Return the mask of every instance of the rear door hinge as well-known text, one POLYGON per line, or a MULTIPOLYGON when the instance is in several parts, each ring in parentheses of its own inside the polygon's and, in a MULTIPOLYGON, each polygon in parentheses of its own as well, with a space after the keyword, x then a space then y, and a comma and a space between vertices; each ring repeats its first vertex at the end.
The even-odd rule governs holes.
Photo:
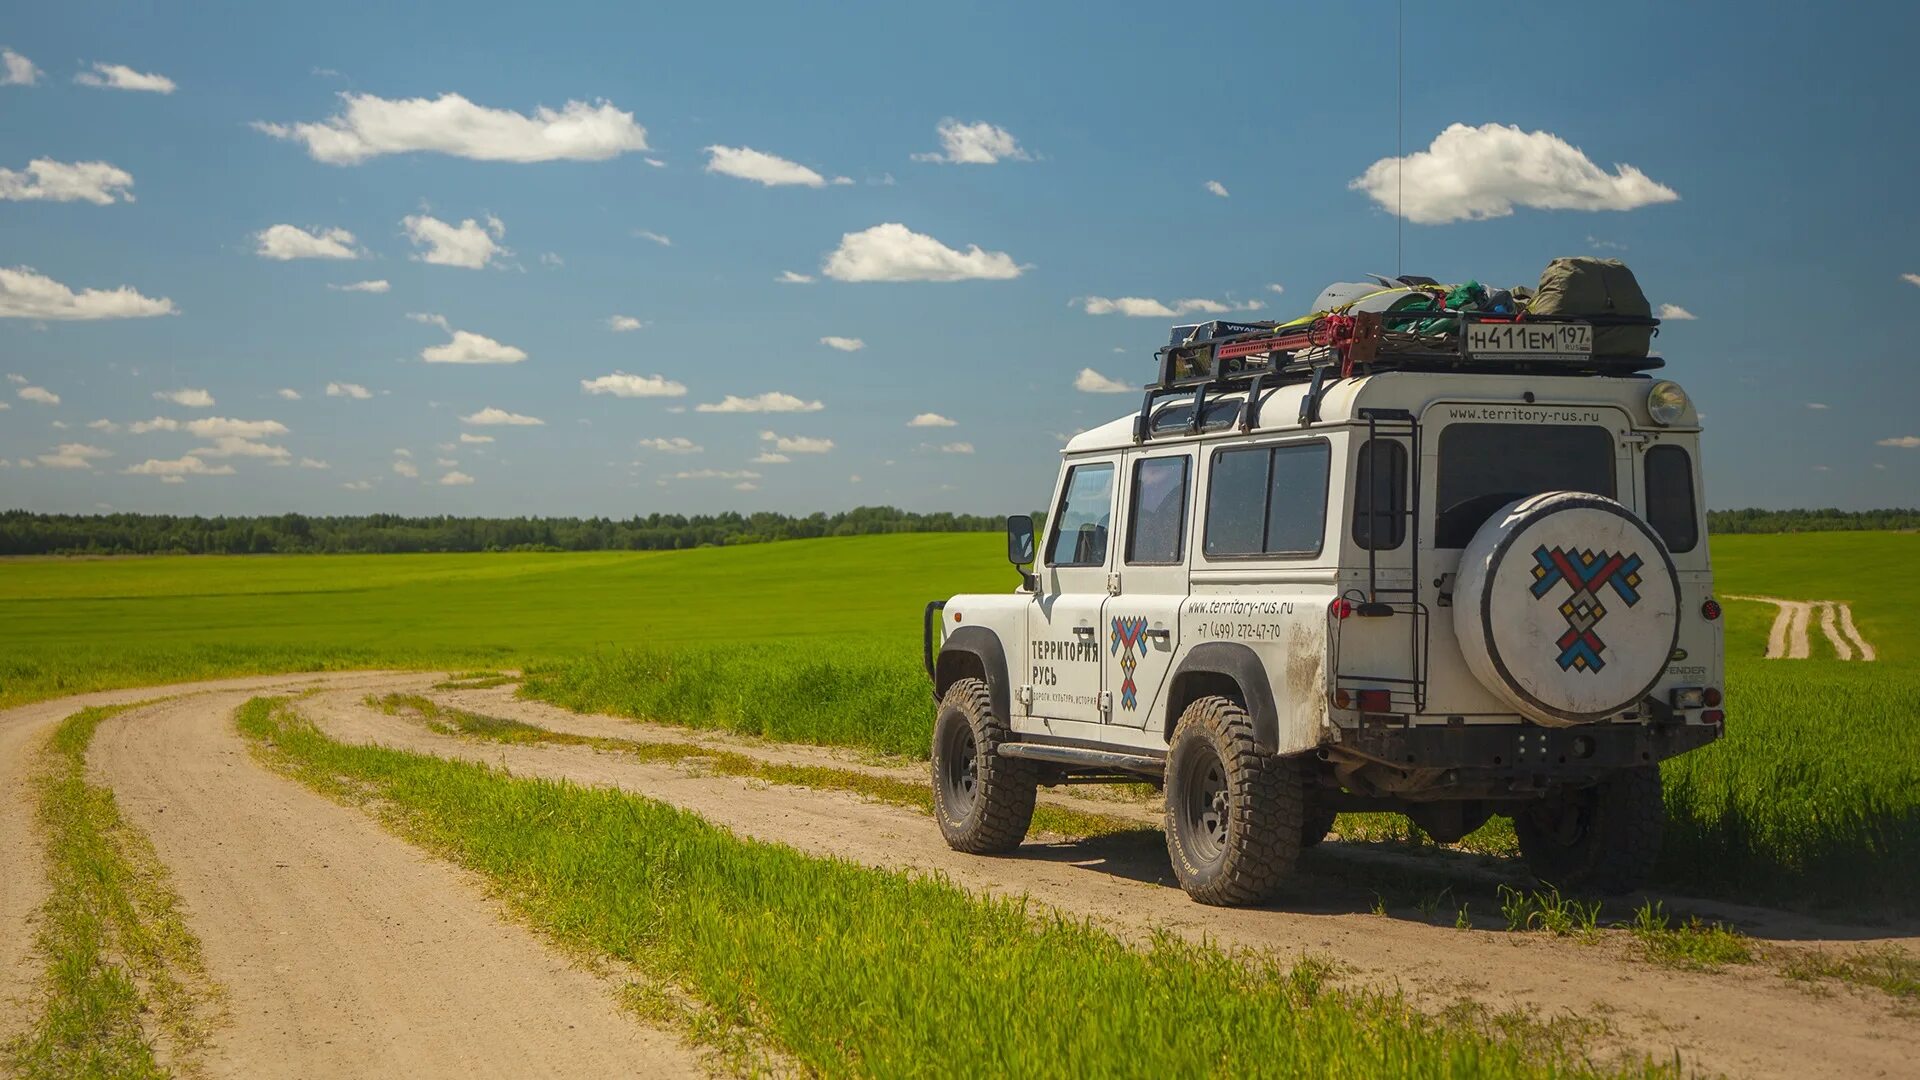
POLYGON ((1021 685, 1016 692, 1016 699, 1019 704, 1029 709, 1031 708, 1033 700, 1033 687, 1030 685, 1021 685))
POLYGON ((1112 692, 1108 691, 1100 691, 1098 698, 1098 705, 1100 713, 1103 717, 1111 714, 1112 706, 1112 692))
POLYGON ((1112 572, 1107 577, 1107 591, 1110 596, 1117 596, 1121 594, 1121 575, 1117 572, 1112 572))

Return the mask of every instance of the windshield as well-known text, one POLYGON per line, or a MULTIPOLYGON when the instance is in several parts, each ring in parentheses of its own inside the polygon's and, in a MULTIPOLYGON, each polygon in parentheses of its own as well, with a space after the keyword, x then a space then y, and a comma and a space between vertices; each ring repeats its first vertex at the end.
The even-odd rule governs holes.
POLYGON ((1438 548, 1463 548, 1492 513, 1518 498, 1550 491, 1580 491, 1616 497, 1614 442, 1608 429, 1596 426, 1472 423, 1456 423, 1445 428, 1440 436, 1435 543, 1438 548))

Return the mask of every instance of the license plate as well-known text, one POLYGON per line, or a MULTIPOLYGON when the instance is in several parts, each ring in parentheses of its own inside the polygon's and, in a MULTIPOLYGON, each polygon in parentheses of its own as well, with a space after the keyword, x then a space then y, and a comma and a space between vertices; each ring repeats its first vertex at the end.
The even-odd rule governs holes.
POLYGON ((1465 325, 1464 352, 1471 357, 1481 359, 1584 359, 1592 356, 1592 325, 1583 323, 1482 323, 1470 322, 1465 325))

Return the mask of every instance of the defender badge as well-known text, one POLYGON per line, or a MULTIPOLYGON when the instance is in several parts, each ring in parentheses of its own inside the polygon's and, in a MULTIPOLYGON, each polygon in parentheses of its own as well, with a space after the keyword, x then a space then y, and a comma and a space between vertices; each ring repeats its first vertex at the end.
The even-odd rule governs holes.
POLYGON ((1145 632, 1148 619, 1143 616, 1115 617, 1111 620, 1110 653, 1119 653, 1123 677, 1120 689, 1120 701, 1123 708, 1130 710, 1137 708, 1137 687, 1133 677, 1138 663, 1135 653, 1144 656, 1147 649, 1145 632))
POLYGON ((1535 582, 1530 588, 1535 599, 1543 598, 1558 583, 1565 580, 1572 592, 1559 608, 1570 629, 1555 642, 1561 651, 1557 659, 1560 667, 1598 673, 1606 664, 1600 655, 1606 646, 1592 630, 1607 613, 1597 595, 1603 586, 1610 586, 1629 608, 1639 603, 1637 587, 1642 582, 1637 572, 1643 563, 1639 555, 1598 553, 1540 546, 1534 553, 1537 564, 1532 571, 1535 582))

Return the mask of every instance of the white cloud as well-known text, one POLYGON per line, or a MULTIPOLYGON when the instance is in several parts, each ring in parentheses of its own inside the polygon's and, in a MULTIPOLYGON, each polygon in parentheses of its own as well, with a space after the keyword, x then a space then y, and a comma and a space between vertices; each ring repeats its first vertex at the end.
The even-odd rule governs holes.
POLYGON ((139 72, 124 65, 95 62, 90 65, 91 70, 84 70, 74 76, 74 83, 100 88, 172 94, 177 85, 167 77, 157 74, 139 72))
POLYGON ((667 454, 684 455, 702 452, 704 448, 684 437, 655 437, 639 439, 636 444, 639 448, 650 449, 667 454))
POLYGON ((859 351, 865 347, 865 342, 859 338, 836 336, 829 335, 819 338, 819 343, 840 351, 847 352, 859 351))
POLYGON ((701 480, 708 479, 731 480, 757 480, 762 478, 762 474, 748 470, 727 470, 701 469, 676 473, 673 478, 681 480, 701 480))
POLYGON ((479 426, 537 426, 545 424, 543 420, 530 416, 513 413, 494 407, 488 407, 461 418, 463 423, 479 426))
POLYGON ((454 468, 459 464, 457 459, 443 458, 436 458, 436 466, 444 468, 454 468))
POLYGON ((469 159, 523 163, 559 160, 603 161, 625 152, 647 150, 645 129, 609 102, 570 101, 558 111, 542 106, 529 115, 477 105, 458 94, 446 93, 435 99, 385 99, 369 94, 342 92, 343 111, 323 122, 285 124, 257 122, 252 126, 271 136, 301 142, 315 160, 338 165, 357 164, 377 155, 412 152, 436 152, 469 159))
POLYGON ((1277 283, 1271 283, 1266 286, 1267 290, 1277 295, 1285 292, 1284 286, 1277 283))
POLYGON ((771 443, 775 451, 785 454, 824 454, 830 452, 835 446, 833 439, 800 436, 790 437, 779 435, 772 431, 763 431, 760 435, 761 441, 771 443))
POLYGON ((1204 186, 1208 192, 1218 197, 1225 198, 1231 197, 1229 191, 1223 184, 1216 180, 1207 180, 1204 186))
POLYGON ((99 205, 136 201, 130 190, 134 182, 132 175, 104 161, 65 163, 42 158, 31 160, 23 173, 0 167, 0 200, 69 202, 84 201, 99 205))
POLYGON ((712 145, 704 148, 710 157, 704 171, 753 181, 768 186, 797 185, 818 188, 828 183, 817 171, 792 161, 750 148, 712 145))
POLYGON ((298 391, 291 388, 281 388, 276 391, 278 397, 284 400, 293 401, 301 400, 302 395, 298 391))
POLYGON ((176 313, 171 299, 145 297, 127 285, 110 290, 86 289, 78 293, 24 265, 12 268, 0 268, 0 318, 8 317, 68 321, 147 317, 176 313))
POLYGON ((798 273, 790 270, 785 270, 775 280, 780 283, 795 284, 806 284, 813 283, 814 279, 811 275, 798 273))
POLYGON ((341 285, 328 284, 330 290, 338 291, 383 294, 391 290, 388 280, 376 279, 341 285))
POLYGON ((35 85, 43 72, 26 57, 8 48, 0 48, 0 85, 35 85))
POLYGON ((446 472, 437 482, 444 486, 455 486, 470 485, 474 483, 474 478, 469 475, 457 470, 446 472))
POLYGON ((1004 280, 1018 277, 1024 269, 1007 253, 986 251, 973 244, 963 253, 927 235, 915 233, 900 223, 885 223, 859 232, 844 234, 839 246, 823 259, 822 270, 828 277, 845 282, 918 281, 948 282, 972 279, 1004 280))
POLYGON ((6 375, 6 380, 10 383, 17 385, 21 385, 26 384, 29 380, 24 376, 14 373, 10 373, 6 375))
POLYGON ((1261 310, 1265 305, 1259 301, 1219 301, 1203 298, 1185 298, 1168 304, 1152 298, 1132 297, 1109 298, 1091 296, 1075 299, 1089 315, 1118 314, 1133 317, 1152 317, 1169 318, 1192 314, 1224 314, 1232 312, 1248 312, 1261 310))
POLYGON ((256 254, 266 258, 284 261, 307 258, 351 260, 360 257, 354 246, 355 238, 350 231, 340 228, 323 229, 316 226, 310 231, 288 224, 276 224, 256 234, 257 245, 256 254))
POLYGON ((632 234, 634 237, 648 240, 659 245, 669 247, 673 245, 670 237, 657 232, 641 229, 635 229, 632 234))
POLYGON ((216 402, 212 395, 204 389, 183 388, 171 391, 157 391, 151 396, 157 400, 173 403, 184 407, 199 408, 212 407, 216 402))
POLYGON ((419 477, 419 468, 409 460, 402 458, 392 462, 391 469, 395 474, 411 479, 419 477))
POLYGON ((726 395, 720 403, 701 403, 696 406, 696 411, 704 413, 784 413, 821 411, 825 406, 819 401, 807 401, 792 395, 777 391, 764 393, 750 398, 726 395))
POLYGON ((1830 409, 1829 404, 1814 402, 1809 402, 1804 406, 1810 410, 1825 411, 1830 409))
POLYGON ((644 322, 634 317, 625 315, 613 315, 606 320, 610 330, 614 332, 630 332, 639 330, 646 326, 644 322))
POLYGON ((393 450, 393 454, 399 458, 411 459, 414 456, 411 450, 403 448, 397 448, 393 450))
POLYGON ((245 437, 230 435, 222 435, 214 439, 214 445, 195 449, 191 452, 192 456, 211 458, 243 457, 268 459, 284 465, 291 456, 285 448, 255 441, 245 437))
POLYGON ((413 257, 428 264, 477 269, 485 268, 495 257, 508 255, 512 252, 496 242, 504 236, 504 226, 497 217, 488 216, 485 226, 470 217, 456 226, 427 215, 410 215, 401 221, 409 239, 415 246, 425 248, 425 253, 413 257))
POLYGON ((1903 273, 1900 279, 1916 286, 1920 286, 1920 273, 1903 273))
POLYGON ((957 426, 957 422, 937 413, 927 412, 915 416, 908 422, 906 426, 918 428, 945 427, 952 427, 957 426))
MULTIPOLYGON (((256 439, 271 435, 285 435, 290 430, 279 422, 272 420, 246 421, 220 417, 209 417, 190 421, 183 425, 188 432, 203 438, 231 438, 256 439)), ((176 430, 170 426, 167 430, 176 430)))
POLYGON ((737 491, 748 492, 757 491, 759 488, 757 484, 750 481, 742 481, 733 485, 733 489, 737 491))
POLYGON ((688 389, 684 385, 658 374, 647 376, 630 374, 620 371, 611 374, 579 381, 583 392, 596 395, 605 394, 626 398, 655 397, 681 397, 686 395, 688 389))
POLYGON ((1388 212, 1398 212, 1414 223, 1435 224, 1509 216, 1516 205, 1541 209, 1624 210, 1678 200, 1678 194, 1630 165, 1617 164, 1611 174, 1599 167, 1580 150, 1547 131, 1524 132, 1517 126, 1488 123, 1477 128, 1455 123, 1436 136, 1429 148, 1400 159, 1382 158, 1349 183, 1349 189, 1363 191, 1388 212), (1405 207, 1399 212, 1394 204, 1403 171, 1405 207))
POLYGON ((121 426, 111 420, 102 418, 89 422, 86 426, 90 429, 110 434, 118 432, 121 426))
POLYGON ((484 444, 495 442, 495 437, 487 435, 478 435, 467 433, 462 433, 459 437, 459 442, 466 444, 484 444))
POLYGON ((751 460, 753 463, 766 464, 781 464, 790 463, 792 459, 788 456, 777 452, 763 451, 751 460))
POLYGON ((331 468, 330 464, 326 461, 308 457, 304 457, 299 460, 299 467, 304 469, 317 470, 327 470, 331 468))
POLYGON ((189 453, 175 460, 150 459, 122 470, 122 474, 155 476, 167 483, 179 483, 188 475, 212 476, 233 475, 236 471, 230 464, 209 465, 201 458, 189 453))
POLYGON ((343 397, 358 400, 365 400, 372 396, 371 392, 365 387, 359 384, 347 382, 329 382, 326 387, 326 395, 330 397, 343 397))
POLYGON ((1131 392, 1133 388, 1123 382, 1112 379, 1090 368, 1082 368, 1074 380, 1074 389, 1089 393, 1124 393, 1131 392))
POLYGON ((501 343, 484 335, 462 330, 452 330, 452 340, 445 344, 424 348, 421 354, 422 361, 429 363, 471 364, 506 364, 517 363, 526 359, 527 354, 519 348, 501 343))
POLYGON ((938 449, 943 453, 951 454, 970 455, 974 453, 975 449, 972 443, 962 441, 943 444, 938 449))
POLYGON ((155 431, 167 431, 171 432, 180 430, 182 426, 179 421, 164 417, 155 417, 150 420, 132 422, 129 426, 129 430, 135 434, 143 434, 155 431))
POLYGON ((24 400, 45 405, 60 405, 61 399, 59 395, 39 386, 28 385, 20 388, 17 392, 17 396, 24 400))
POLYGON ((110 452, 104 449, 80 443, 66 443, 60 445, 54 453, 37 455, 39 464, 46 467, 72 469, 92 469, 94 461, 112 456, 110 452))
POLYGON ((1875 444, 1886 447, 1893 447, 1909 449, 1920 448, 1920 436, 1910 435, 1880 439, 1875 444))
POLYGON ((1685 321, 1696 320, 1698 317, 1683 307, 1673 304, 1661 304, 1656 313, 1659 318, 1665 321, 1685 321))
POLYGON ((538 260, 541 265, 559 268, 565 266, 565 261, 562 256, 553 252, 544 252, 539 255, 538 260))
POLYGON ((373 482, 365 479, 353 481, 343 482, 340 486, 344 489, 352 491, 365 491, 370 490, 373 486, 373 482))
POLYGON ((943 151, 911 155, 917 161, 972 164, 993 164, 1004 159, 1030 161, 1028 153, 1019 146, 1017 139, 1005 130, 985 121, 969 124, 963 123, 953 118, 944 118, 936 127, 943 151))

